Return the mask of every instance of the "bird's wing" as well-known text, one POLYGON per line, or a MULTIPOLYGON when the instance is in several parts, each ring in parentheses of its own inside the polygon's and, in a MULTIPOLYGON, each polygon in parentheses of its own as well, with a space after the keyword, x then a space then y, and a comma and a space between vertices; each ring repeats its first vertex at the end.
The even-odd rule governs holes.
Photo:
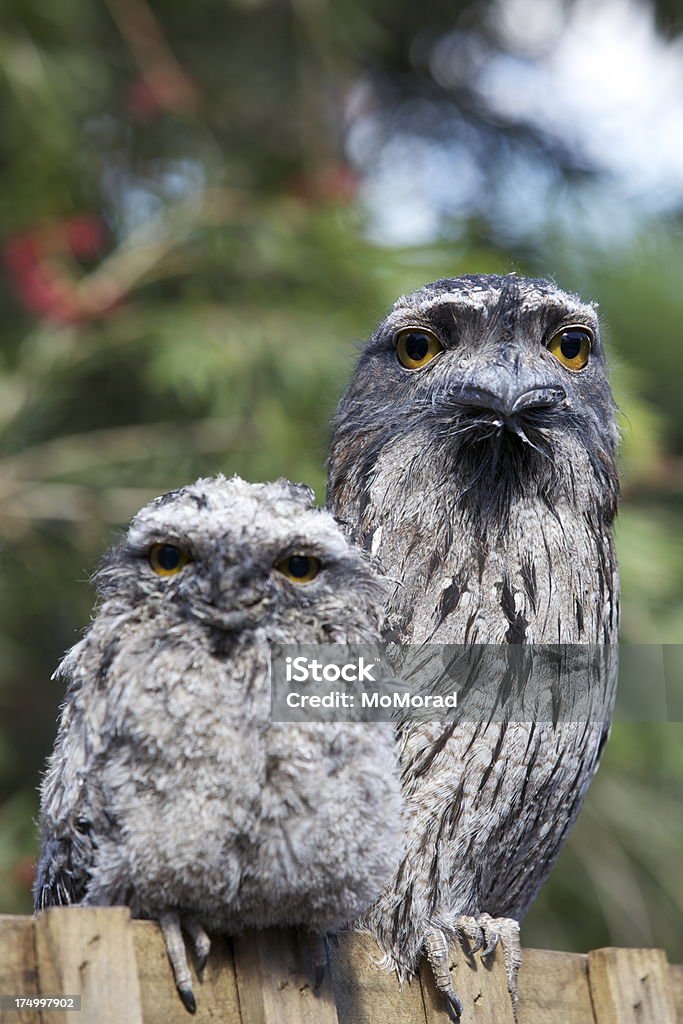
POLYGON ((95 764, 102 747, 99 725, 101 714, 96 693, 80 675, 79 657, 85 644, 82 640, 66 657, 55 674, 67 680, 67 691, 56 742, 41 789, 41 810, 40 814, 41 846, 34 887, 34 902, 36 911, 50 906, 79 903, 84 899, 97 847, 97 835, 111 832, 112 826, 96 780, 95 764))
POLYGON ((34 886, 34 903, 36 911, 55 905, 77 904, 83 901, 86 894, 90 868, 96 847, 91 824, 83 819, 81 823, 82 832, 76 827, 71 832, 57 833, 49 832, 43 836, 39 861, 34 886))

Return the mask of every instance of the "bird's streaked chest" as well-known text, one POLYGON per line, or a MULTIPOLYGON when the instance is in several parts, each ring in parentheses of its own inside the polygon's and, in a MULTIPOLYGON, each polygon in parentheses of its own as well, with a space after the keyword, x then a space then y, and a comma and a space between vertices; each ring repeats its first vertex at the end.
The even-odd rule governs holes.
POLYGON ((519 502, 510 509, 505 532, 473 529, 472 516, 459 510, 454 502, 435 494, 431 497, 432 508, 411 509, 409 505, 373 506, 366 510, 367 521, 375 523, 368 531, 369 545, 396 586, 391 599, 390 615, 401 638, 406 642, 469 643, 602 643, 615 641, 618 619, 618 584, 615 558, 610 533, 605 529, 595 529, 595 524, 565 503, 551 510, 539 503, 519 502))

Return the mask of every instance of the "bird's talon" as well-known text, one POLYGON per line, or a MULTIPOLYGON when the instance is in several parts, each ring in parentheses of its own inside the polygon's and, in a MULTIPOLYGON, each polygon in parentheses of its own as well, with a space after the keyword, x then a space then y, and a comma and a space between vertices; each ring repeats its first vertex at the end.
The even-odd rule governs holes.
POLYGON ((190 1014, 195 1014, 197 1009, 195 997, 191 987, 179 987, 178 989, 182 1002, 190 1014))
POLYGON ((317 995, 321 988, 325 979, 326 973, 330 963, 330 948, 329 937, 310 932, 307 936, 307 940, 309 955, 311 963, 312 985, 312 992, 317 995))
MULTIPOLYGON (((193 1015, 196 1011, 196 1002, 192 987, 191 977, 187 961, 185 945, 182 937, 180 915, 175 911, 169 911, 160 915, 159 920, 168 956, 173 972, 174 978, 178 992, 185 1008, 193 1015)), ((189 931, 193 930, 191 922, 189 931)), ((205 933, 200 929, 205 938, 205 933)))
POLYGON ((461 916, 456 923, 456 935, 464 954, 470 958, 485 946, 485 933, 475 918, 467 916, 461 916))
POLYGON ((461 1001, 451 986, 450 961, 448 943, 444 933, 436 928, 427 935, 425 943, 425 952, 432 971, 432 975, 437 988, 444 996, 448 1015, 453 1024, 460 1024, 463 1009, 461 1001))
POLYGON ((452 991, 448 993, 445 993, 447 1012, 450 1020, 455 1024, 460 1024, 463 1010, 463 1004, 457 995, 452 991))
POLYGON ((187 916, 183 918, 182 925, 190 939, 194 953, 196 973, 200 979, 207 964, 211 949, 211 941, 209 937, 202 926, 196 918, 187 916))
POLYGON ((313 977, 313 986, 312 990, 314 994, 318 994, 324 982, 326 973, 326 965, 317 964, 314 966, 313 977))
POLYGON ((486 944, 481 954, 481 959, 483 963, 492 956, 498 946, 500 939, 500 934, 492 930, 488 935, 486 944))
POLYGON ((199 956, 195 959, 195 967, 198 978, 201 980, 208 961, 209 953, 207 952, 206 954, 199 956))

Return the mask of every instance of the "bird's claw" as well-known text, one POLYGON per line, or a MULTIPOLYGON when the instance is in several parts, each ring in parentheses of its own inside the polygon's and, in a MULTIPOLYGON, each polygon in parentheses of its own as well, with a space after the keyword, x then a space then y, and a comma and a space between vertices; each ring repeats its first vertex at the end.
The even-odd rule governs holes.
POLYGON ((315 995, 319 993, 325 979, 326 973, 326 966, 318 964, 313 966, 313 985, 312 990, 315 995))
MULTIPOLYGON (((184 939, 182 935, 180 914, 176 911, 169 911, 159 916, 159 920, 169 960, 173 971, 175 983, 182 1002, 189 1013, 195 1014, 197 1009, 184 939)), ((190 939, 196 959, 196 970, 200 978, 209 957, 211 942, 199 921, 192 917, 185 917, 182 921, 182 926, 190 939)))
POLYGON ((483 912, 476 917, 462 915, 456 922, 456 936, 467 956, 472 956, 481 950, 480 959, 486 964, 498 947, 502 947, 503 957, 507 978, 509 991, 516 1017, 518 1001, 517 977, 521 963, 521 950, 518 922, 510 918, 495 918, 483 912))
POLYGON ((197 919, 193 917, 185 917, 182 922, 182 926, 190 938, 195 958, 195 966, 197 974, 200 979, 207 964, 211 949, 211 941, 204 929, 197 919))
POLYGON ((330 943, 328 937, 311 932, 307 937, 308 950, 311 961, 313 985, 312 990, 317 995, 322 987, 330 962, 330 943))
POLYGON ((177 911, 169 911, 160 915, 159 921, 166 947, 167 953, 173 972, 177 990, 186 1009, 191 1013, 196 1013, 196 1002, 193 991, 191 976, 187 960, 187 955, 181 929, 180 917, 177 911))
POLYGON ((486 913, 479 915, 478 920, 484 941, 484 947, 480 957, 484 963, 495 951, 501 940, 501 935, 498 925, 507 919, 495 919, 486 913))
POLYGON ((489 935, 485 946, 481 953, 481 960, 486 961, 495 951, 500 941, 500 937, 499 933, 495 931, 491 931, 489 935))
POLYGON ((460 1024, 463 1010, 463 1004, 455 992, 451 991, 452 992, 444 993, 447 1011, 449 1018, 454 1024, 460 1024))
POLYGON ((182 986, 178 985, 178 992, 185 1007, 189 1013, 194 1014, 196 1013, 196 1000, 191 986, 182 986))
POLYGON ((461 947, 466 956, 471 957, 487 945, 484 929, 478 918, 472 916, 462 915, 456 920, 456 936, 461 947))
POLYGON ((481 960, 485 961, 492 956, 501 941, 501 926, 506 926, 512 919, 494 918, 483 912, 476 917, 463 915, 456 920, 456 935, 466 955, 471 956, 481 951, 481 960))
POLYGON ((450 960, 448 942, 443 932, 436 929, 428 933, 425 943, 424 949, 431 968, 436 986, 445 998, 447 1012, 452 1024, 460 1024, 463 1007, 460 999, 452 987, 450 972, 450 960))

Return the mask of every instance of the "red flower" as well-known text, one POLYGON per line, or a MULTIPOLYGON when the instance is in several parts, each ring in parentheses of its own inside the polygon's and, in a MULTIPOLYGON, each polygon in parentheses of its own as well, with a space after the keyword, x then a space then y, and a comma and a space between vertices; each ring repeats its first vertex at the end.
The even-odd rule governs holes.
POLYGON ((16 295, 25 308, 37 316, 52 319, 62 323, 74 323, 107 313, 121 299, 118 295, 100 303, 84 303, 78 287, 78 281, 64 257, 74 256, 80 259, 93 260, 101 253, 105 242, 105 227, 100 218, 92 215, 82 215, 43 225, 20 234, 9 240, 4 247, 4 258, 16 295))

